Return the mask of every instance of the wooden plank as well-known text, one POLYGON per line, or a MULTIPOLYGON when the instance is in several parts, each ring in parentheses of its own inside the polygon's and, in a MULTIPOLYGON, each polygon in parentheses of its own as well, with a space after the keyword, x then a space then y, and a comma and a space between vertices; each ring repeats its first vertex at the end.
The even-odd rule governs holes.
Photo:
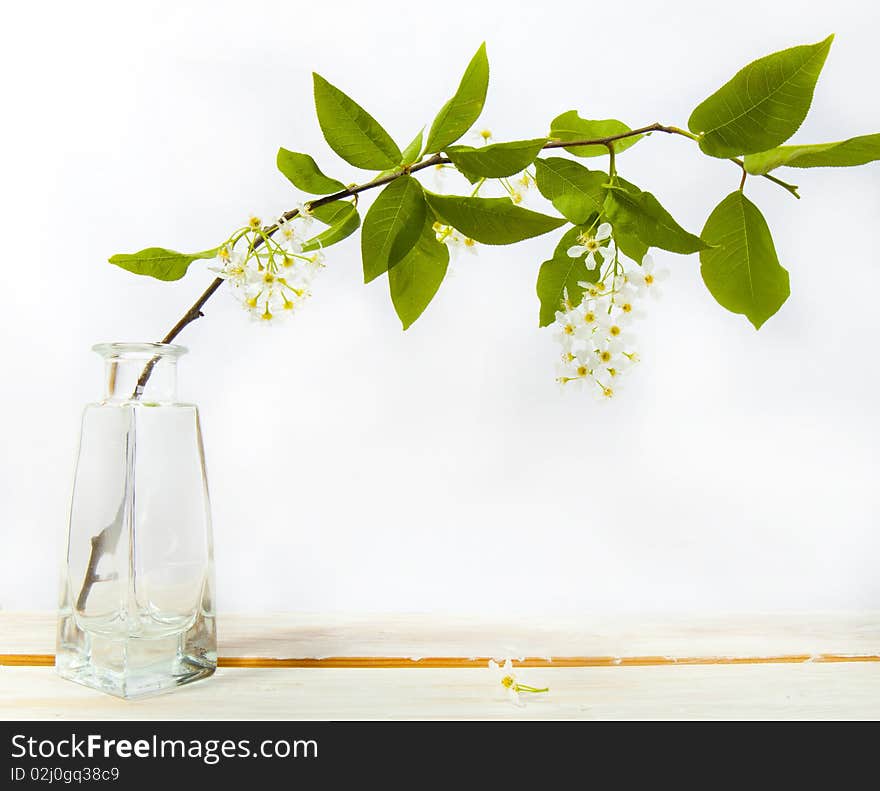
MULTIPOLYGON (((220 655, 231 661, 281 660, 309 665, 311 659, 357 666, 367 660, 439 662, 456 658, 460 664, 481 663, 485 657, 529 658, 534 663, 571 660, 580 664, 639 664, 709 660, 824 661, 846 658, 868 660, 880 658, 880 612, 859 613, 783 613, 751 615, 656 617, 567 616, 497 620, 484 618, 410 614, 387 615, 314 613, 283 613, 271 615, 229 614, 219 616, 220 655)), ((45 662, 54 650, 54 615, 50 613, 0 613, 0 655, 32 655, 45 662)))
POLYGON ((522 672, 523 682, 550 686, 549 694, 531 696, 523 709, 508 703, 496 678, 486 669, 385 670, 379 669, 222 669, 212 678, 164 695, 140 701, 123 701, 59 679, 50 668, 0 668, 0 719, 99 720, 126 719, 214 720, 227 719, 312 720, 407 719, 506 720, 550 719, 561 720, 694 719, 877 719, 880 715, 880 674, 875 666, 857 663, 833 664, 791 664, 706 665, 675 667, 542 668, 522 672))

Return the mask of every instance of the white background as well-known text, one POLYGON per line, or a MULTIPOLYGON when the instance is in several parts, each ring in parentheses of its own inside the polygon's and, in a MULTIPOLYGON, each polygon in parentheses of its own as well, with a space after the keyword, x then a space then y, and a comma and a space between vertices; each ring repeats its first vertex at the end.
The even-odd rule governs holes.
MULTIPOLYGON (((782 263, 791 270, 792 299, 760 332, 715 304, 701 283, 697 257, 657 256, 674 274, 641 330, 642 365, 632 373, 625 397, 611 405, 557 390, 551 332, 537 330, 536 273, 557 235, 460 259, 426 315, 402 334, 383 279, 363 287, 356 238, 334 249, 308 309, 289 325, 269 330, 250 324, 230 296, 220 294, 181 339, 192 351, 181 363, 182 394, 202 406, 214 514, 221 610, 328 609, 515 613, 880 608, 877 460, 877 224, 880 213, 880 168, 855 170, 789 171, 804 195, 800 203, 766 181, 751 179, 746 190, 768 216, 782 263)), ((484 118, 499 139, 540 136, 556 114, 574 107, 587 117, 685 124, 691 109, 750 59, 838 33, 800 141, 817 142, 880 130, 876 40, 880 15, 875 3, 839 1, 812 12, 795 0, 738 3, 736 16, 705 2, 531 3, 455 1, 427 6, 411 2, 18 3, 5 7, 0 49, 4 110, 1 134, 4 271, 0 494, 0 607, 52 608, 81 407, 101 394, 101 365, 89 347, 97 341, 156 339, 211 280, 201 263, 172 285, 137 278, 106 263, 107 255, 157 244, 192 251, 214 246, 251 211, 277 213, 301 200, 273 166, 278 145, 313 153, 327 171, 347 182, 364 177, 333 156, 320 136, 310 99, 313 69, 361 101, 404 145, 450 96, 471 53, 486 38, 493 73, 484 118)), ((622 175, 655 192, 685 227, 698 232, 714 204, 735 187, 739 175, 728 162, 707 160, 685 139, 654 136, 620 157, 622 175)))

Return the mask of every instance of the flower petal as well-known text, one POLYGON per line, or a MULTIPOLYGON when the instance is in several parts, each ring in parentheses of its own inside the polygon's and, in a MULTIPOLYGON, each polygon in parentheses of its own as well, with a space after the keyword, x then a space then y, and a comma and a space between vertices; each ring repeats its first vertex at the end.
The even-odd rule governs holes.
POLYGON ((612 226, 606 222, 599 225, 594 238, 599 241, 609 238, 611 236, 612 226))

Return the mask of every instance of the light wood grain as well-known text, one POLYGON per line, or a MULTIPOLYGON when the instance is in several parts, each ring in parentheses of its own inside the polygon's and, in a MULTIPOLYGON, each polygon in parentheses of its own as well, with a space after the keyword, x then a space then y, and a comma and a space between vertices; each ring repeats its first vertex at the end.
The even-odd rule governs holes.
MULTIPOLYGON (((284 659, 401 658, 405 659, 486 657, 575 658, 597 659, 599 664, 617 664, 648 657, 673 660, 698 659, 769 659, 792 656, 798 661, 828 657, 880 657, 880 612, 845 613, 782 613, 742 615, 657 617, 600 617, 596 616, 501 619, 414 614, 356 615, 326 613, 222 614, 218 618, 219 650, 222 657, 284 659)), ((48 613, 0 613, 0 654, 50 655, 54 650, 55 615, 48 613)))
POLYGON ((0 718, 22 720, 55 719, 307 719, 878 719, 880 708, 880 614, 814 613, 686 618, 554 618, 499 621, 455 616, 306 614, 220 616, 221 670, 212 678, 158 697, 139 701, 122 701, 59 679, 51 667, 26 666, 50 662, 54 644, 54 614, 0 613, 0 651, 8 664, 0 666, 0 718), (486 657, 526 659, 521 681, 551 688, 550 694, 530 697, 525 708, 512 707, 488 669, 467 666, 484 663, 486 657), (385 663, 396 668, 363 667, 385 663))
POLYGON ((551 692, 531 697, 523 709, 511 705, 489 670, 467 669, 429 670, 335 669, 222 669, 212 678, 155 698, 132 702, 119 700, 59 679, 50 668, 0 668, 0 718, 21 720, 124 719, 216 720, 221 719, 376 720, 401 719, 509 720, 750 719, 877 719, 880 714, 880 673, 875 665, 851 663, 831 665, 717 665, 676 667, 537 669, 521 674, 527 683, 548 685, 551 692))

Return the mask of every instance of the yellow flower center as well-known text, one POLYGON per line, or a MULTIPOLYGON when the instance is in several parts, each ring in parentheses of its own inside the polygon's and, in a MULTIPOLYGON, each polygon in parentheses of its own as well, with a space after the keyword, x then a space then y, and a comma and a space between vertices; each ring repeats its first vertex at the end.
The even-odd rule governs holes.
POLYGON ((502 685, 506 688, 512 688, 515 684, 515 679, 509 675, 505 675, 501 681, 502 685))
POLYGON ((654 282, 654 276, 651 274, 645 274, 644 278, 645 284, 649 286, 653 284, 654 282))
POLYGON ((256 297, 253 297, 246 299, 245 304, 250 308, 256 308, 257 306, 257 301, 256 297))
POLYGON ((577 373, 578 377, 586 377, 589 372, 587 367, 582 365, 577 368, 577 373))
POLYGON ((465 238, 464 241, 464 245, 468 247, 472 247, 476 244, 474 239, 470 238, 465 238))
POLYGON ((612 389, 608 387, 603 387, 603 393, 602 393, 604 397, 609 398, 613 397, 614 394, 612 389))
POLYGON ((265 311, 261 316, 262 320, 267 321, 271 320, 273 318, 273 314, 269 311, 268 307, 268 303, 267 303, 265 311))
POLYGON ((612 356, 610 352, 605 350, 599 354, 600 359, 603 363, 607 363, 611 360, 612 356))
POLYGON ((260 218, 255 216, 251 216, 248 221, 248 226, 253 230, 260 230, 262 223, 260 218))
POLYGON ((621 334, 621 330, 619 326, 614 325, 609 328, 609 333, 612 337, 616 337, 621 334))
POLYGON ((492 134, 490 130, 488 129, 482 129, 479 134, 483 138, 481 139, 487 140, 491 138, 492 134))
POLYGON ((596 314, 592 311, 587 311, 584 315, 585 322, 589 324, 596 322, 596 314))
POLYGON ((564 326, 563 331, 565 334, 570 335, 574 333, 575 329, 572 325, 568 324, 564 326))
POLYGON ((270 284, 274 282, 275 276, 270 272, 266 271, 263 276, 263 282, 270 284))

